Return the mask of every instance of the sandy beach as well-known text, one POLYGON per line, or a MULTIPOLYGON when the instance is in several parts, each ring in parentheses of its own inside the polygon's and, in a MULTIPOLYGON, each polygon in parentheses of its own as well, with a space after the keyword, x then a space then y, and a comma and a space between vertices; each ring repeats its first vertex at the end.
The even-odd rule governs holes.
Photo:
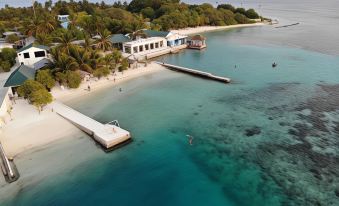
POLYGON ((201 33, 212 31, 225 30, 229 29, 247 27, 260 26, 267 25, 264 23, 255 23, 253 24, 240 24, 236 25, 220 26, 204 26, 192 28, 188 28, 176 30, 171 30, 171 32, 176 33, 183 35, 189 35, 201 33))
MULTIPOLYGON (((44 110, 40 115, 34 106, 30 105, 24 100, 17 100, 13 106, 13 110, 11 115, 12 119, 8 116, 6 123, 0 131, 0 140, 4 147, 6 152, 9 157, 14 157, 25 151, 51 143, 65 137, 70 137, 81 132, 80 130, 54 112, 49 104, 44 109, 44 110)), ((78 89, 66 89, 62 90, 58 85, 52 91, 53 97, 57 100, 63 102, 101 90, 141 76, 158 72, 163 70, 163 67, 154 63, 149 63, 146 68, 143 64, 139 64, 139 68, 124 71, 124 73, 118 72, 116 76, 111 75, 107 78, 102 78, 99 80, 92 79, 87 82, 83 82, 78 89), (89 84, 91 88, 89 92, 87 88, 89 84)))

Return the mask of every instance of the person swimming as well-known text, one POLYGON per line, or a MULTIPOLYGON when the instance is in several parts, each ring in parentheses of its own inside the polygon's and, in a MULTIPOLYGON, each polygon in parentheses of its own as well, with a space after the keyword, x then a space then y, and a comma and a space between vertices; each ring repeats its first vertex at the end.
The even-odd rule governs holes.
POLYGON ((194 137, 190 135, 185 135, 187 136, 189 140, 189 144, 192 145, 193 145, 193 141, 194 137))

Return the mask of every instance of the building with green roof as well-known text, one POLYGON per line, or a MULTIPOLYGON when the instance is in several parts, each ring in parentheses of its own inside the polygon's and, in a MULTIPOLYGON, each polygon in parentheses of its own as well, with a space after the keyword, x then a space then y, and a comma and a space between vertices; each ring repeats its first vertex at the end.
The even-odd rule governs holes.
POLYGON ((131 41, 130 38, 122 34, 114 34, 112 35, 111 35, 109 39, 111 43, 112 43, 114 48, 118 48, 118 49, 122 50, 122 47, 123 43, 129 42, 131 41))
POLYGON ((20 65, 18 68, 13 71, 7 80, 4 85, 4 87, 10 87, 14 88, 19 86, 22 85, 25 81, 30 79, 33 80, 35 79, 36 70, 33 68, 29 67, 25 65, 20 65))

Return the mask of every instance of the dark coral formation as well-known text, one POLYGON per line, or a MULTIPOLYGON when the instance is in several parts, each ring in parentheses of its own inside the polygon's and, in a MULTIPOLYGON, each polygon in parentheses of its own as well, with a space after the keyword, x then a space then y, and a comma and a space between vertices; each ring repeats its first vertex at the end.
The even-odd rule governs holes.
POLYGON ((261 128, 256 126, 253 127, 249 129, 246 129, 245 131, 245 135, 249 137, 256 135, 259 135, 261 132, 261 128))

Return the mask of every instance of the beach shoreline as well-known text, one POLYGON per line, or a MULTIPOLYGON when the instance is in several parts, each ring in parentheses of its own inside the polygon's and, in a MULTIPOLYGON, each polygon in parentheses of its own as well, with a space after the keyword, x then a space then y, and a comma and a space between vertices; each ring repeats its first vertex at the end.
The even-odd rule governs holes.
POLYGON ((176 33, 183 35, 190 35, 202 33, 216 31, 232 29, 239 28, 249 27, 262 26, 267 25, 267 24, 260 22, 261 23, 246 24, 242 24, 223 26, 206 26, 194 27, 184 28, 186 29, 171 30, 171 32, 176 33))
MULTIPOLYGON (((12 117, 7 119, 7 123, 0 132, 0 140, 4 147, 6 152, 9 157, 16 157, 27 151, 48 145, 58 140, 69 137, 80 132, 82 132, 72 124, 55 113, 51 105, 47 105, 40 115, 33 105, 29 105, 25 100, 18 100, 15 105, 13 105, 12 117)), ((151 62, 146 65, 139 63, 137 68, 131 68, 123 72, 117 72, 113 75, 99 79, 92 78, 88 81, 82 83, 78 89, 63 89, 59 86, 54 87, 51 92, 54 99, 63 103, 118 85, 124 82, 147 75, 148 75, 158 72, 164 71, 164 67, 153 62, 151 62)), ((180 30, 172 30, 172 32, 177 32, 184 35, 214 31, 225 30, 235 28, 258 26, 265 25, 264 23, 257 23, 255 24, 249 24, 225 26, 208 26, 192 28, 188 28, 180 30)))
MULTIPOLYGON (((61 139, 73 136, 82 132, 76 127, 68 121, 55 113, 51 105, 47 105, 41 113, 39 114, 36 108, 32 105, 28 104, 26 100, 20 99, 13 106, 11 117, 7 118, 7 122, 0 131, 0 140, 4 147, 8 157, 16 157, 23 153, 36 148, 42 147, 61 139)), ((61 102, 65 102, 109 88, 130 80, 165 70, 161 65, 152 62, 147 65, 147 66, 139 64, 138 68, 130 69, 123 72, 116 72, 116 75, 103 78, 99 80, 92 80, 82 83, 78 89, 66 89, 62 90, 60 86, 53 87, 52 94, 54 99, 61 102), (88 89, 88 85, 90 85, 90 92, 88 89)))

